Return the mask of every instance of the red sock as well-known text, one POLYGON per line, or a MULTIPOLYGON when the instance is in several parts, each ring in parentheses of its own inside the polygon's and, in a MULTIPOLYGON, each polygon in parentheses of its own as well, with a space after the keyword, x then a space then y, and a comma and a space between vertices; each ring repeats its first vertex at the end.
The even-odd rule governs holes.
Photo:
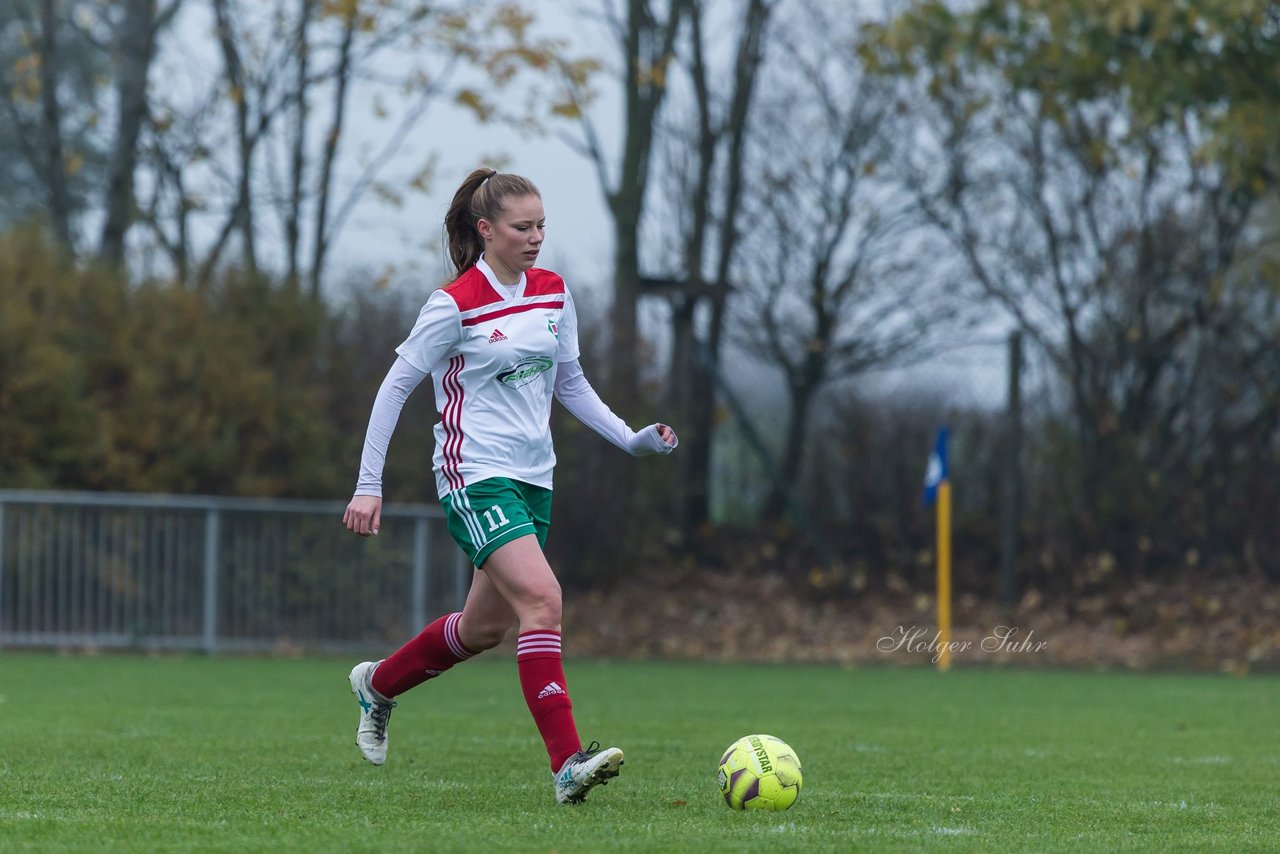
POLYGON ((548 751, 552 772, 558 772, 566 759, 582 748, 572 714, 572 708, 564 675, 561 652, 561 635, 557 631, 547 629, 522 632, 518 637, 517 660, 518 672, 524 696, 548 751))
POLYGON ((463 644, 458 633, 458 624, 462 613, 456 612, 441 617, 426 627, 423 631, 378 665, 370 681, 374 690, 388 699, 392 698, 436 676, 460 662, 476 654, 463 644))

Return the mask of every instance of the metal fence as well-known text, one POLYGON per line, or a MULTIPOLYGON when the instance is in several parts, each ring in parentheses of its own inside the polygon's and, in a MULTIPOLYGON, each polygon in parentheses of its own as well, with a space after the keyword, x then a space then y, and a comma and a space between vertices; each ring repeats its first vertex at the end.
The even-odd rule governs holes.
POLYGON ((353 650, 397 645, 443 610, 460 608, 470 580, 470 565, 448 537, 439 506, 397 504, 384 508, 380 536, 360 539, 346 531, 340 521, 345 504, 336 502, 124 494, 0 490, 0 646, 271 651, 353 650))

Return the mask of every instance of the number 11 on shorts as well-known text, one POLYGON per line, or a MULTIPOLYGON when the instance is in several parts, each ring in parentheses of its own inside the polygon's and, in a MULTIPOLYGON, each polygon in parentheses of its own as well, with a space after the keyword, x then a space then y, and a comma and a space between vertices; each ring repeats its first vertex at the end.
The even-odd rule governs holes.
POLYGON ((502 509, 499 505, 493 505, 490 509, 483 512, 483 515, 488 525, 488 529, 490 533, 497 531, 500 528, 509 524, 509 520, 505 516, 502 509))

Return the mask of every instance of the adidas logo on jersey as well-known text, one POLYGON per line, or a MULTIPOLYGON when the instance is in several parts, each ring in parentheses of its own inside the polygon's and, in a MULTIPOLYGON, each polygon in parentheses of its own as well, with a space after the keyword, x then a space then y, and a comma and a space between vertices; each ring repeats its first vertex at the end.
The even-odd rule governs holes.
POLYGON ((558 694, 563 696, 567 692, 556 682, 554 681, 547 684, 539 693, 537 699, 543 699, 558 694))
POLYGON ((491 344, 507 340, 507 337, 499 329, 495 329, 487 341, 491 344))

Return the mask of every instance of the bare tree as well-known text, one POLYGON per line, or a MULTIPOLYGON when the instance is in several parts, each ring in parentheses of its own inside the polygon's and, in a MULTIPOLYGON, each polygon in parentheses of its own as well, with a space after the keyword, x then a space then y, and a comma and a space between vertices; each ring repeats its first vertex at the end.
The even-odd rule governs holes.
POLYGON ((956 306, 940 298, 933 273, 927 267, 926 237, 919 235, 920 220, 891 182, 890 164, 902 125, 895 121, 896 99, 891 85, 863 74, 849 41, 838 39, 839 28, 830 21, 827 27, 791 27, 780 48, 789 60, 771 75, 768 100, 759 122, 770 131, 754 136, 754 181, 748 202, 749 248, 735 270, 745 287, 737 308, 733 339, 743 351, 781 369, 788 397, 779 476, 766 502, 765 513, 775 518, 784 514, 789 490, 799 482, 816 401, 824 387, 868 372, 928 357, 942 341, 937 328, 944 319, 957 320, 956 306))
MULTIPOLYGON (((195 278, 203 282, 220 263, 233 240, 238 238, 246 268, 259 267, 258 234, 266 228, 259 211, 273 210, 280 221, 286 280, 297 285, 305 278, 312 296, 318 296, 332 245, 351 213, 424 116, 428 105, 443 94, 452 69, 461 61, 485 55, 503 35, 501 28, 488 40, 456 15, 452 5, 400 0, 394 2, 291 0, 266 17, 256 5, 230 0, 212 0, 224 72, 219 92, 174 110, 181 125, 196 126, 231 106, 230 128, 209 128, 229 141, 230 145, 193 140, 159 143, 173 150, 158 154, 159 172, 171 183, 193 184, 180 167, 183 149, 200 151, 192 166, 211 173, 228 188, 226 207, 217 213, 216 234, 195 278), (338 168, 352 117, 348 110, 356 84, 393 89, 404 99, 399 121, 376 156, 357 169, 354 181, 338 182, 338 168), (409 49, 415 58, 401 74, 378 70, 392 55, 409 49), (327 111, 311 109, 317 97, 331 100, 327 111), (277 167, 279 154, 284 151, 284 169, 277 167)), ((474 11, 479 15, 495 5, 487 2, 474 11)), ((175 246, 173 239, 158 235, 163 245, 175 246)), ((169 209, 170 218, 184 215, 181 209, 169 209)))
POLYGON ((308 95, 311 49, 309 42, 309 31, 317 4, 314 0, 300 0, 295 41, 297 48, 291 108, 292 113, 289 131, 289 182, 286 207, 283 214, 287 262, 286 281, 295 288, 300 284, 300 261, 301 219, 306 163, 306 134, 309 111, 308 95))
POLYGON ((44 216, 57 240, 67 249, 74 251, 73 220, 77 212, 67 173, 79 170, 76 160, 84 161, 72 140, 77 131, 69 127, 63 100, 69 91, 96 103, 99 87, 93 85, 87 90, 73 83, 91 64, 95 72, 102 68, 84 51, 86 35, 53 0, 22 0, 0 11, 0 98, 5 116, 2 135, 20 157, 6 158, 10 166, 21 160, 38 186, 44 216))
MULTIPOLYGON (((1274 179, 1273 155, 1250 152, 1250 127, 1237 133, 1228 119, 1248 123, 1254 114, 1230 115, 1231 99, 1197 94, 1233 82, 1253 92, 1252 50, 1275 52, 1255 41, 1256 26, 1223 8, 1208 23, 1180 15, 1165 38, 1152 40, 1140 20, 1099 22, 1074 6, 1063 16, 1028 7, 1016 15, 964 17, 932 6, 894 26, 890 53, 867 53, 916 82, 909 94, 920 120, 901 154, 908 186, 921 210, 947 241, 978 295, 1011 315, 1055 371, 1074 430, 1077 488, 1071 490, 1074 540, 1098 546, 1112 524, 1137 529, 1151 521, 1178 510, 1168 495, 1163 509, 1140 509, 1134 501, 1151 481, 1197 465, 1194 423, 1205 378, 1202 354, 1242 337, 1251 327, 1236 322, 1256 305, 1256 280, 1234 274, 1260 194, 1274 179), (1100 54, 1082 50, 1055 61, 1075 83, 1062 89, 1046 73, 1045 46, 1058 44, 1057 26, 1111 57, 1112 73, 1085 75, 1100 54), (1206 47, 1201 26, 1216 27, 1230 48, 1206 47), (1153 85, 1128 86, 1128 73, 1153 85), (1224 159, 1205 156, 1217 147, 1224 159), (975 28, 983 38, 967 42, 975 28)), ((1258 335, 1266 336, 1270 321, 1256 325, 1258 335)))
MULTIPOLYGON (((201 269, 200 280, 205 282, 220 260, 223 249, 234 232, 240 235, 244 269, 257 270, 256 225, 253 215, 253 170, 257 144, 275 121, 287 98, 276 89, 276 79, 288 63, 288 52, 276 47, 252 78, 241 57, 242 27, 238 28, 231 0, 212 0, 227 92, 234 112, 234 139, 237 154, 234 202, 201 269)), ((302 54, 301 45, 293 44, 292 48, 302 54)))
POLYGON ((667 0, 666 4, 643 0, 624 0, 624 10, 611 0, 602 0, 603 19, 617 51, 623 96, 623 128, 620 157, 607 152, 595 120, 587 109, 593 96, 578 66, 562 68, 568 108, 562 112, 578 120, 579 134, 561 136, 577 151, 593 162, 612 219, 614 242, 614 293, 612 311, 612 384, 619 401, 638 400, 638 343, 637 304, 640 294, 641 266, 641 223, 650 180, 657 121, 668 90, 668 77, 683 19, 698 4, 692 0, 667 0))
POLYGON ((0 11, 0 104, 8 121, 0 142, 17 158, 6 158, 7 168, 23 161, 41 185, 43 215, 58 240, 73 251, 86 236, 77 233, 87 212, 101 212, 102 230, 93 244, 99 257, 115 265, 122 259, 124 236, 134 212, 134 178, 141 132, 148 114, 148 74, 158 33, 171 22, 182 1, 174 0, 159 8, 154 0, 129 0, 115 5, 83 1, 21 0, 0 11))
POLYGON ((332 120, 324 139, 319 178, 317 206, 314 222, 310 288, 314 296, 319 294, 320 276, 329 247, 329 208, 332 192, 333 171, 345 121, 348 93, 351 80, 353 44, 357 22, 356 5, 350 3, 341 15, 341 27, 333 85, 332 120))
POLYGON ((58 48, 58 21, 54 0, 40 0, 40 27, 39 56, 41 111, 41 138, 46 158, 44 169, 49 196, 49 213, 55 234, 64 246, 71 246, 70 218, 71 214, 66 187, 61 108, 58 91, 58 74, 61 63, 58 48))
POLYGON ((118 265, 123 261, 125 236, 133 217, 135 205, 134 185, 140 138, 149 108, 148 74, 154 57, 157 32, 171 22, 181 5, 182 0, 174 0, 158 12, 155 0, 126 0, 121 6, 120 17, 116 25, 112 52, 116 78, 116 126, 108 168, 104 202, 105 216, 98 254, 107 264, 118 265))
POLYGON ((206 282, 233 250, 249 271, 278 260, 287 280, 318 294, 334 243, 358 206, 373 192, 386 204, 398 204, 406 192, 425 191, 432 159, 397 187, 381 180, 433 102, 454 92, 462 104, 471 103, 473 89, 451 83, 455 70, 466 65, 501 88, 514 67, 547 68, 556 43, 529 40, 529 17, 514 0, 279 0, 270 4, 233 0, 185 3, 180 0, 16 0, 0 9, 0 146, 13 156, 0 163, 0 188, 37 187, 41 199, 35 204, 7 200, 0 206, 0 218, 17 219, 37 212, 68 247, 79 241, 78 223, 102 223, 94 249, 108 263, 122 263, 127 239, 160 251, 138 253, 149 265, 163 257, 188 282, 206 282), (206 23, 214 31, 219 67, 215 73, 190 75, 196 86, 152 85, 153 68, 184 74, 203 61, 203 52, 188 50, 184 40, 206 23), (356 105, 392 122, 383 142, 357 154, 349 145, 353 92, 369 98, 356 105), (278 220, 280 241, 262 239, 273 233, 278 220))
POLYGON ((708 26, 705 4, 693 4, 687 11, 689 22, 687 64, 692 116, 687 128, 678 128, 679 118, 670 119, 665 195, 674 200, 678 214, 671 219, 681 227, 677 239, 683 248, 682 287, 671 296, 672 355, 668 387, 682 430, 679 522, 684 533, 689 536, 707 522, 716 391, 714 376, 718 372, 731 286, 730 275, 740 246, 742 202, 746 185, 756 177, 748 172, 746 153, 754 135, 771 133, 766 125, 751 121, 772 16, 779 4, 776 0, 751 0, 742 8, 733 49, 720 71, 709 57, 722 35, 717 25, 708 26), (705 308, 705 336, 700 342, 695 335, 695 321, 700 309, 705 308))

